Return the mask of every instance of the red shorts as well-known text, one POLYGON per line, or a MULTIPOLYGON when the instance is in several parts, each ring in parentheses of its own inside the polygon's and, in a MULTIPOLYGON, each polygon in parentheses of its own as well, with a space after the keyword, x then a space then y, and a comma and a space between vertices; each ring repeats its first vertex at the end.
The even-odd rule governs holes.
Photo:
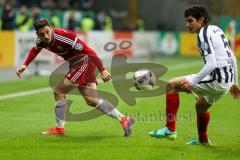
POLYGON ((96 66, 90 61, 88 56, 86 55, 79 59, 78 57, 78 61, 72 64, 69 61, 70 65, 69 70, 65 77, 69 80, 79 85, 80 86, 84 86, 88 83, 97 83, 95 72, 96 66))

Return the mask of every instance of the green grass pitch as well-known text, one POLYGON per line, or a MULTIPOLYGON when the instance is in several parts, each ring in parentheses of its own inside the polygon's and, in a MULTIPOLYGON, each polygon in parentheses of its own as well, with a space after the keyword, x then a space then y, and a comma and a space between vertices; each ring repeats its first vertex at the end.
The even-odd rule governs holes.
MULTIPOLYGON (((211 120, 209 126, 209 136, 213 143, 213 147, 199 146, 191 146, 184 144, 188 141, 197 136, 195 108, 194 107, 195 100, 193 96, 182 93, 180 95, 180 106, 177 124, 178 138, 173 141, 165 139, 156 139, 148 136, 148 132, 164 125, 165 121, 161 116, 165 114, 165 96, 137 99, 137 103, 135 107, 130 107, 120 99, 118 108, 122 113, 126 113, 135 117, 136 122, 134 126, 132 136, 125 138, 120 124, 115 120, 109 117, 104 116, 88 121, 66 123, 66 134, 63 136, 44 136, 39 133, 49 127, 54 126, 54 115, 53 110, 54 100, 51 91, 41 93, 0 100, 0 160, 22 159, 26 160, 31 159, 38 160, 55 159, 64 160, 81 159, 85 160, 92 159, 126 160, 141 159, 150 160, 150 159, 173 160, 179 160, 186 159, 193 160, 197 159, 206 160, 234 160, 240 159, 240 100, 235 100, 228 94, 214 105, 210 110, 211 114, 211 120), (157 118, 151 118, 153 114, 157 115, 157 118)), ((172 77, 185 75, 198 72, 201 68, 201 59, 185 58, 162 58, 156 62, 162 64, 170 68, 168 72, 162 78, 167 80, 172 77), (185 64, 187 68, 175 66, 185 64), (193 64, 195 63, 200 65, 187 66, 193 64)), ((22 80, 0 83, 0 97, 5 95, 48 87, 48 77, 35 77, 22 80)), ((89 109, 80 97, 74 96, 68 97, 76 102, 71 109, 75 112, 82 112, 89 109)), ((105 84, 99 83, 99 89, 110 92, 117 95, 112 86, 111 82, 105 84)))

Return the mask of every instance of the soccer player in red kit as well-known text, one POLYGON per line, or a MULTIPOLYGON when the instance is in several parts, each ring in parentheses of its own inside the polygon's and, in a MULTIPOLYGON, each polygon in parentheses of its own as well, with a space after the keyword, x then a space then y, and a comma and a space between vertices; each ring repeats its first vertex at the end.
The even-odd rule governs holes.
POLYGON ((231 49, 223 31, 217 26, 208 24, 209 16, 207 10, 202 6, 194 5, 196 6, 191 6, 185 10, 185 14, 186 26, 191 33, 198 33, 197 39, 197 43, 199 50, 204 62, 203 68, 196 74, 173 78, 169 82, 166 97, 166 125, 159 129, 148 133, 153 137, 174 139, 177 137, 176 126, 176 116, 179 105, 179 97, 178 92, 191 92, 196 98, 197 125, 198 137, 186 143, 189 144, 196 145, 198 144, 211 145, 211 141, 209 139, 207 130, 210 119, 210 113, 208 109, 217 101, 230 91, 231 95, 235 98, 240 98, 240 89, 238 85, 238 71, 236 58, 231 49))
POLYGON ((64 134, 65 116, 67 106, 66 93, 70 92, 76 85, 79 87, 79 90, 88 105, 93 107, 97 107, 101 112, 119 120, 124 130, 124 135, 128 137, 131 133, 131 128, 134 122, 134 121, 131 117, 125 116, 121 113, 109 102, 102 98, 98 98, 97 93, 97 82, 96 77, 94 73, 96 67, 97 67, 103 81, 106 82, 111 79, 111 74, 107 71, 103 65, 102 61, 98 58, 97 54, 90 48, 83 41, 79 39, 76 33, 69 30, 58 28, 52 28, 49 24, 47 19, 38 19, 34 24, 37 36, 36 45, 32 47, 27 58, 22 66, 18 69, 16 73, 20 77, 23 72, 27 67, 31 63, 41 50, 43 48, 44 48, 64 58, 64 60, 69 61, 70 66, 69 71, 65 76, 64 80, 62 81, 54 87, 55 106, 56 126, 45 131, 41 134, 53 135, 64 134), (81 57, 80 62, 70 61, 75 57, 81 57))

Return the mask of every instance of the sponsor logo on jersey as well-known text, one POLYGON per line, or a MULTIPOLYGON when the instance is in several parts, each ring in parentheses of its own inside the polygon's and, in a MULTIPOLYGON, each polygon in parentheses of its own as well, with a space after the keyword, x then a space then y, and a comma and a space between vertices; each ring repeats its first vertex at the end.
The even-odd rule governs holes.
POLYGON ((83 49, 83 45, 79 43, 77 43, 74 47, 74 49, 79 51, 83 49))
POLYGON ((201 45, 201 47, 202 51, 206 51, 209 47, 207 43, 206 42, 202 42, 201 45))

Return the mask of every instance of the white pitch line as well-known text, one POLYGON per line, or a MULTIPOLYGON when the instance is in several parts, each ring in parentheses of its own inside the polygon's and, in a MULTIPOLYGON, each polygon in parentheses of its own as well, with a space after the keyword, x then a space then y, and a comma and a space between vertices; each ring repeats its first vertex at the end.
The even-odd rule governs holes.
POLYGON ((35 94, 40 93, 51 91, 51 88, 47 87, 49 88, 44 88, 33 90, 21 92, 12 94, 8 94, 6 95, 0 96, 0 100, 2 100, 12 98, 24 96, 35 94))
MULTIPOLYGON (((44 88, 33 90, 21 92, 10 94, 0 96, 0 100, 8 99, 18 97, 30 95, 46 92, 52 91, 52 89, 48 87, 46 88, 44 88)), ((168 67, 169 71, 173 71, 185 69, 190 67, 194 67, 202 65, 201 63, 197 62, 192 62, 190 63, 185 64, 181 64, 170 66, 168 67)), ((102 83, 102 81, 99 81, 99 83, 102 83)))
POLYGON ((197 61, 199 62, 192 62, 184 64, 185 63, 182 64, 174 65, 167 67, 169 69, 167 70, 174 71, 185 69, 191 67, 195 67, 204 65, 200 62, 202 61, 197 61))

